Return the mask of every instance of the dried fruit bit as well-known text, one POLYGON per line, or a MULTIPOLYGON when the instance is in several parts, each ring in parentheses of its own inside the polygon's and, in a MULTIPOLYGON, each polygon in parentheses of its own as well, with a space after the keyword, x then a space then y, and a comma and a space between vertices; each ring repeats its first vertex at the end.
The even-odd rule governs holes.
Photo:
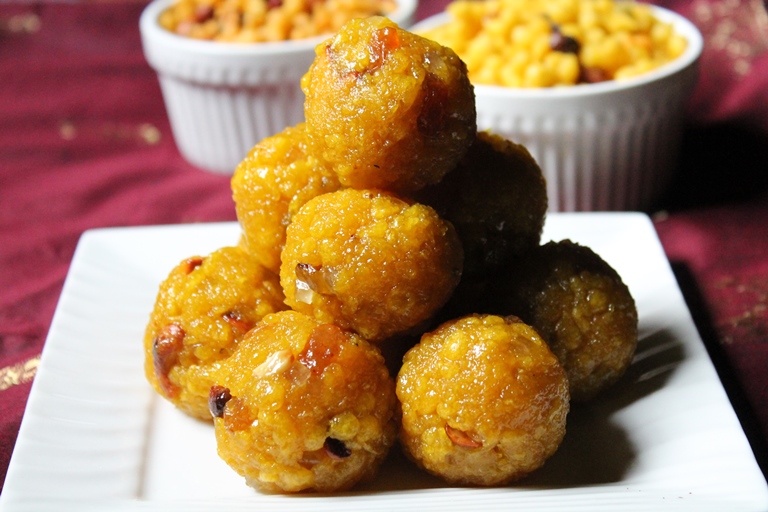
POLYGON ((211 387, 209 395, 209 410, 214 418, 219 418, 223 417, 224 409, 227 403, 232 397, 229 389, 223 386, 215 385, 211 387))
POLYGON ((467 433, 461 430, 454 428, 447 424, 446 423, 445 428, 446 434, 453 444, 468 448, 479 448, 483 446, 482 441, 477 440, 467 433))
POLYGON ((247 332, 252 327, 249 323, 241 319, 237 313, 229 311, 223 314, 222 317, 226 322, 234 328, 242 332, 247 332))
POLYGON ((250 410, 245 400, 237 397, 232 397, 228 402, 222 413, 222 418, 226 429, 232 432, 247 430, 253 423, 250 410))
POLYGON ((330 437, 325 440, 323 447, 328 456, 333 459, 337 460, 341 460, 350 456, 352 451, 346 446, 344 442, 330 437))
POLYGON ((212 7, 208 5, 199 5, 195 7, 194 14, 194 21, 197 23, 202 23, 211 19, 214 15, 214 11, 212 7))
POLYGON ((185 260, 185 270, 186 274, 189 274, 202 264, 205 258, 199 257, 192 257, 185 260))
POLYGON ((341 329, 335 325, 331 324, 323 324, 314 328, 302 352, 298 357, 299 361, 305 366, 311 370, 314 375, 320 375, 324 370, 336 357, 339 351, 341 344, 346 341, 346 337, 341 329))
POLYGON ((553 51, 564 53, 578 54, 580 49, 580 45, 578 41, 572 37, 564 35, 558 30, 553 30, 553 31, 550 37, 550 46, 553 51))
POLYGON ((587 83, 597 83, 606 81, 610 79, 606 72, 599 68, 593 67, 588 67, 582 66, 580 70, 580 82, 587 83))
POLYGON ((183 341, 185 334, 184 330, 176 323, 172 323, 167 325, 161 329, 160 333, 154 338, 152 346, 152 354, 155 373, 158 379, 159 384, 166 396, 170 398, 175 397, 179 390, 177 386, 170 381, 169 376, 170 369, 178 362, 178 356, 179 352, 183 347, 183 341))
POLYGON ((369 68, 365 71, 373 72, 380 68, 388 56, 395 50, 400 47, 400 40, 396 28, 392 27, 384 27, 374 31, 370 40, 369 50, 371 58, 369 68))

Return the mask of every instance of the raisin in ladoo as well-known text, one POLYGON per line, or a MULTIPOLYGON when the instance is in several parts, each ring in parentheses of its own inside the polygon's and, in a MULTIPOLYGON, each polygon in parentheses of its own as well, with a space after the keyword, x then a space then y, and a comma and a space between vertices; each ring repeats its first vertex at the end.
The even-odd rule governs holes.
POLYGON ((505 484, 524 477, 540 467, 558 448, 564 436, 569 404, 568 382, 564 369, 535 330, 515 317, 503 317, 491 315, 472 315, 444 323, 435 330, 422 336, 421 342, 407 352, 397 379, 397 393, 402 409, 400 442, 406 453, 421 467, 453 484, 489 486, 505 484))
POLYGON ((460 278, 462 263, 461 244, 451 224, 441 219, 432 208, 418 203, 409 203, 383 192, 366 190, 345 189, 315 197, 299 209, 288 228, 283 252, 280 279, 288 305, 294 309, 311 315, 325 323, 333 323, 356 332, 370 341, 379 342, 415 327, 428 320, 449 298, 460 278))
POLYGON ((591 249, 567 240, 557 242, 549 242, 530 254, 516 266, 512 280, 507 289, 512 292, 507 311, 519 316, 538 330, 562 363, 568 374, 572 399, 581 402, 589 400, 616 383, 630 365, 637 345, 638 316, 635 303, 627 287, 613 268, 591 249))
POLYGON ((237 216, 243 231, 246 245, 257 261, 275 273, 279 272, 281 250, 284 243, 286 227, 297 210, 308 200, 320 194, 337 190, 340 186, 334 175, 325 169, 319 161, 307 153, 305 127, 302 123, 257 143, 235 170, 231 183, 237 216))
POLYGON ((394 22, 382 17, 351 20, 334 36, 317 46, 315 60, 301 82, 306 98, 304 107, 309 145, 312 152, 331 166, 344 186, 356 188, 379 188, 396 192, 410 192, 439 181, 465 153, 476 134, 476 117, 473 88, 467 77, 465 66, 452 50, 400 28, 394 22))
POLYGON ((253 487, 270 492, 295 492, 309 490, 328 492, 346 489, 374 475, 396 439, 396 401, 394 385, 378 349, 355 334, 331 324, 322 324, 296 311, 285 311, 265 317, 240 343, 237 351, 220 365, 209 393, 219 456, 253 487))
POLYGON ((211 384, 210 373, 218 362, 232 354, 239 341, 264 315, 285 309, 278 277, 259 264, 240 246, 221 248, 204 257, 190 257, 174 267, 160 286, 144 337, 145 373, 149 382, 158 393, 189 415, 203 419, 210 419, 207 402, 211 384))

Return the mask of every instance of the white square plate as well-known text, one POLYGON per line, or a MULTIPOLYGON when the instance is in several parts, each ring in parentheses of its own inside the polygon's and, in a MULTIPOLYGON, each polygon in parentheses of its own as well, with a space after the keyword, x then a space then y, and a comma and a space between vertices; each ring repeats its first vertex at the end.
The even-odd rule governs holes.
POLYGON ((154 395, 144 378, 142 336, 159 285, 173 266, 186 257, 237 243, 240 232, 237 223, 102 229, 86 232, 79 243, 46 342, 0 500, 2 512, 114 510, 138 511, 285 510, 482 510, 486 512, 513 510, 632 511, 637 510, 768 511, 768 488, 734 412, 693 323, 650 219, 639 213, 549 214, 542 241, 569 239, 590 246, 618 271, 636 299, 640 321, 640 339, 636 359, 620 384, 597 403, 573 409, 568 420, 568 433, 560 449, 539 472, 513 486, 493 489, 451 488, 413 468, 396 449, 375 482, 340 495, 264 495, 250 488, 217 457, 211 425, 188 418, 154 395))

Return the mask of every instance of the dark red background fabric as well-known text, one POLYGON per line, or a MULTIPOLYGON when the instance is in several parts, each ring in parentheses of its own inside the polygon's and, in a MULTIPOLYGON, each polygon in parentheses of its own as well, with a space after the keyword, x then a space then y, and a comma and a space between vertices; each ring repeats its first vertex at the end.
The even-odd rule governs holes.
MULTIPOLYGON (((206 173, 183 161, 174 144, 156 76, 143 58, 138 28, 143 2, 118 0, 107 3, 0 3, 0 485, 1 489, 28 395, 36 357, 40 354, 78 238, 87 228, 236 220, 228 177, 206 173)), ((765 473, 768 457, 768 166, 768 19, 760 1, 670 0, 657 2, 686 15, 702 29, 707 41, 701 64, 701 81, 691 101, 680 169, 668 196, 650 212, 698 326, 765 473)), ((440 11, 446 0, 422 0, 418 18, 440 11)))

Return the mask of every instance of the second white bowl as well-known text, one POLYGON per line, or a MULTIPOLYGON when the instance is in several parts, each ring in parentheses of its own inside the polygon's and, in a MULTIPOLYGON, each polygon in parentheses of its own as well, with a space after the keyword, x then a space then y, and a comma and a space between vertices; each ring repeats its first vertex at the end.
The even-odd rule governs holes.
MULTIPOLYGON (((664 193, 676 167, 686 103, 696 82, 698 61, 703 45, 702 35, 691 22, 671 11, 653 6, 653 13, 658 19, 670 23, 688 42, 685 52, 675 60, 655 70, 631 79, 561 87, 531 89, 475 85, 478 129, 488 129, 525 146, 540 165, 546 177, 550 211, 642 210, 651 207, 664 193)), ((450 19, 447 13, 441 13, 416 24, 412 29, 416 32, 447 23, 450 19)))

